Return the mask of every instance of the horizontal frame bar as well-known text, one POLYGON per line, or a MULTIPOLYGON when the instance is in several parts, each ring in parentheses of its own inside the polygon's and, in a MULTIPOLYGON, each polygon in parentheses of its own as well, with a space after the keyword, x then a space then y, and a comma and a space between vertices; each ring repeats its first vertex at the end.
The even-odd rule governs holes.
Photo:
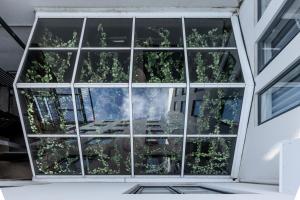
POLYGON ((121 51, 125 50, 129 50, 130 52, 131 48, 129 47, 82 47, 81 50, 86 51, 90 50, 101 51, 101 50, 106 51, 110 50, 113 51, 123 50, 121 51))
POLYGON ((75 135, 57 134, 28 134, 27 137, 30 138, 77 138, 77 137, 76 133, 75 135))
POLYGON ((139 51, 139 50, 141 51, 145 50, 146 52, 146 50, 157 51, 155 50, 160 51, 173 51, 184 50, 184 48, 182 47, 134 47, 134 50, 139 51))
POLYGON ((130 134, 120 134, 110 135, 104 134, 106 135, 102 134, 95 134, 87 135, 89 134, 83 135, 81 133, 80 138, 130 138, 130 134))
POLYGON ((29 47, 29 49, 27 50, 32 51, 76 51, 80 48, 76 47, 29 47))
POLYGON ((72 84, 70 83, 16 83, 16 87, 19 88, 55 88, 53 89, 58 88, 70 88, 72 84))
POLYGON ((172 135, 168 134, 169 135, 165 134, 155 134, 157 135, 151 134, 152 135, 148 134, 133 134, 133 137, 136 138, 145 138, 143 137, 148 138, 166 138, 170 137, 171 138, 183 138, 184 135, 183 134, 181 135, 176 135, 178 134, 174 135, 176 134, 172 135))
POLYGON ((227 134, 213 135, 206 134, 204 135, 205 134, 201 135, 195 135, 187 134, 187 137, 190 138, 235 138, 238 136, 236 135, 230 135, 232 134, 225 135, 227 134))
POLYGON ((129 83, 74 83, 74 88, 129 88, 129 83))
POLYGON ((190 83, 190 88, 245 88, 246 86, 246 84, 244 83, 190 83))
POLYGON ((187 87, 187 84, 185 83, 132 83, 132 88, 158 88, 156 87, 161 88, 180 88, 187 87))
POLYGON ((211 51, 224 50, 237 50, 237 47, 188 47, 185 49, 190 50, 196 50, 203 51, 201 50, 206 51, 213 50, 211 51))

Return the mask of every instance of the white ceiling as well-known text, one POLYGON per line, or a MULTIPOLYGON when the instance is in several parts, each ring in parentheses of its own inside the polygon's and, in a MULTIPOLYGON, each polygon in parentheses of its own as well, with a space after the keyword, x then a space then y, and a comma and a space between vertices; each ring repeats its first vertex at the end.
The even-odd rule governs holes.
MULTIPOLYGON (((237 8, 239 5, 241 0, 0 0, 0 16, 5 20, 7 24, 15 28, 13 28, 23 41, 25 44, 26 42, 32 25, 34 20, 34 14, 35 10, 53 10, 57 9, 62 10, 79 10, 80 8, 89 9, 103 9, 124 10, 128 9, 132 10, 137 9, 137 10, 160 9, 168 10, 169 8, 182 9, 200 9, 223 8, 237 8)), ((7 70, 17 70, 23 51, 13 39, 0 27, 0 67, 7 70)))

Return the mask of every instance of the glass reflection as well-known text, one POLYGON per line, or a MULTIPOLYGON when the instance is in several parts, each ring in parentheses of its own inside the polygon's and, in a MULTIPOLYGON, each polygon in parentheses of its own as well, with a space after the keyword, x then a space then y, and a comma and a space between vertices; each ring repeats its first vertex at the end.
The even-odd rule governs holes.
POLYGON ((82 145, 83 157, 84 161, 85 169, 86 174, 91 175, 126 175, 131 174, 131 169, 130 146, 130 138, 81 138, 82 145))
POLYGON ((227 88, 229 89, 221 88, 211 88, 207 89, 201 88, 192 88, 190 90, 188 126, 187 128, 188 130, 187 134, 212 134, 216 135, 221 134, 237 134, 239 123, 240 118, 240 114, 242 106, 243 95, 244 89, 240 88, 227 88))
POLYGON ((74 117, 74 113, 72 101, 71 89, 67 88, 57 88, 55 89, 24 89, 20 90, 21 98, 20 100, 23 107, 23 112, 27 134, 76 134, 75 122, 74 117))
POLYGON ((129 128, 130 124, 129 119, 129 96, 127 88, 81 88, 76 90, 76 100, 78 117, 80 128, 80 134, 129 134, 129 128))
POLYGON ((31 147, 31 152, 33 159, 34 167, 35 165, 36 174, 41 175, 74 175, 81 174, 81 169, 79 156, 78 149, 78 143, 76 138, 29 138, 29 142, 31 147))
POLYGON ((183 90, 186 88, 133 88, 132 92, 133 110, 133 130, 134 134, 178 134, 182 135, 184 127, 184 112, 181 112, 181 109, 185 111, 185 107, 180 109, 177 105, 177 102, 185 102, 186 97, 183 95, 175 96, 175 90, 183 90))
POLYGON ((210 83, 233 82, 243 82, 243 77, 239 59, 237 51, 188 51, 189 67, 189 72, 191 82, 210 83))
POLYGON ((185 174, 190 175, 229 175, 231 172, 232 163, 234 154, 236 138, 187 138, 186 151, 185 174))
POLYGON ((134 138, 134 151, 135 173, 137 175, 179 175, 181 171, 182 138, 134 138))

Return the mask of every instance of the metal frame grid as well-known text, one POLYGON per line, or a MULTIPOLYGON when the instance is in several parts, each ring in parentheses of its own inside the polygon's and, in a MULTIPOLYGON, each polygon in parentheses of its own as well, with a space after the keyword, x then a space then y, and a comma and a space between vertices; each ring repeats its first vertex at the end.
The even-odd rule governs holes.
POLYGON ((238 16, 229 12, 218 13, 214 12, 192 13, 132 13, 128 12, 124 13, 104 13, 100 14, 96 13, 65 13, 37 12, 35 21, 29 37, 27 45, 14 81, 14 90, 28 154, 33 175, 33 179, 54 180, 64 180, 81 177, 81 180, 106 180, 119 182, 121 181, 130 182, 135 181, 140 182, 152 180, 166 181, 170 180, 175 181, 207 181, 211 180, 216 181, 228 180, 230 178, 238 178, 239 170, 250 110, 253 95, 254 83, 242 37, 238 16), (187 130, 189 99, 189 94, 190 88, 245 88, 244 94, 240 122, 237 135, 188 135, 187 130), (186 88, 186 98, 184 127, 184 131, 183 135, 133 135, 133 128, 132 95, 132 88, 146 88, 158 88, 181 87, 186 88), (130 114, 130 135, 120 134, 122 135, 79 135, 79 126, 75 98, 75 88, 129 88, 130 114), (43 135, 26 134, 26 130, 22 113, 18 91, 19 88, 71 88, 76 129, 77 135, 53 134, 43 135), (188 175, 184 175, 186 142, 187 138, 195 138, 197 137, 213 138, 218 137, 235 137, 237 138, 231 174, 227 176, 188 175), (119 138, 126 137, 130 138, 131 154, 131 175, 85 175, 80 137, 110 137, 119 138), (180 175, 139 175, 135 176, 134 169, 134 160, 133 139, 136 137, 172 137, 183 138, 181 171, 180 175), (28 138, 41 138, 44 137, 66 137, 77 138, 82 175, 71 175, 67 176, 61 175, 36 175, 31 154, 28 138), (245 83, 190 83, 187 53, 188 50, 237 50, 240 61, 245 83), (186 75, 186 83, 132 83, 133 62, 134 50, 183 50, 186 75), (81 50, 130 50, 129 83, 75 83, 75 79, 81 50), (29 50, 76 50, 77 54, 71 83, 18 83, 27 54, 29 50), (237 47, 205 48, 195 48, 187 47, 186 43, 185 22, 185 18, 231 18, 232 25, 237 47), (69 18, 75 17, 84 19, 78 48, 43 48, 29 47, 39 18, 69 18), (134 46, 135 30, 135 22, 136 18, 176 18, 181 19, 182 25, 183 47, 177 48, 142 48, 134 46), (82 44, 86 22, 88 18, 132 18, 132 30, 131 47, 98 48, 82 47, 82 44))

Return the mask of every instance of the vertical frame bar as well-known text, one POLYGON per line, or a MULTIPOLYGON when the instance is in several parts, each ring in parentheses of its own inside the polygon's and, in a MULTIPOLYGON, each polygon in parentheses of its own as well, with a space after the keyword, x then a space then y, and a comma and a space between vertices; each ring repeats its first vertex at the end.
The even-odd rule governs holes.
POLYGON ((72 77, 71 85, 72 99, 73 104, 74 116, 76 128, 77 135, 78 147, 79 154, 81 167, 82 176, 86 176, 85 175, 83 160, 82 147, 81 145, 80 132, 78 119, 77 110, 75 91, 74 84, 76 76, 78 66, 80 55, 84 34, 86 23, 87 18, 84 18, 80 37, 79 44, 76 57, 74 69, 72 77))
POLYGON ((182 27, 183 35, 184 53, 185 60, 186 76, 186 80, 187 84, 186 91, 186 97, 185 112, 184 131, 183 143, 182 152, 182 160, 181 173, 181 177, 184 177, 185 159, 186 144, 187 136, 188 115, 189 113, 189 103, 190 85, 189 74, 188 61, 187 48, 186 39, 185 24, 185 20, 183 16, 182 18, 182 27))
POLYGON ((131 177, 133 177, 135 176, 134 169, 134 156, 133 133, 133 113, 132 94, 132 81, 133 67, 134 51, 134 47, 135 29, 135 22, 136 18, 134 16, 132 23, 132 29, 131 48, 130 61, 129 80, 129 100, 130 106, 129 104, 130 118, 130 137, 131 155, 131 177))
POLYGON ((236 144, 233 161, 232 166, 231 174, 232 178, 238 178, 241 162, 244 145, 248 124, 253 96, 254 88, 254 82, 250 65, 248 59, 246 50, 244 44, 240 25, 239 20, 237 15, 233 15, 231 18, 233 30, 235 38, 241 65, 242 70, 244 78, 246 85, 243 100, 241 113, 236 144))
POLYGON ((25 50, 16 75, 13 85, 16 101, 17 106, 20 120, 23 132, 25 142, 31 168, 33 178, 37 176, 36 175, 32 157, 31 152, 30 146, 28 140, 27 134, 24 121, 22 110, 21 108, 19 96, 17 88, 17 83, 19 79, 19 77, 22 71, 25 60, 27 56, 29 47, 37 24, 38 18, 39 17, 36 17, 30 33, 29 38, 27 42, 25 50))

